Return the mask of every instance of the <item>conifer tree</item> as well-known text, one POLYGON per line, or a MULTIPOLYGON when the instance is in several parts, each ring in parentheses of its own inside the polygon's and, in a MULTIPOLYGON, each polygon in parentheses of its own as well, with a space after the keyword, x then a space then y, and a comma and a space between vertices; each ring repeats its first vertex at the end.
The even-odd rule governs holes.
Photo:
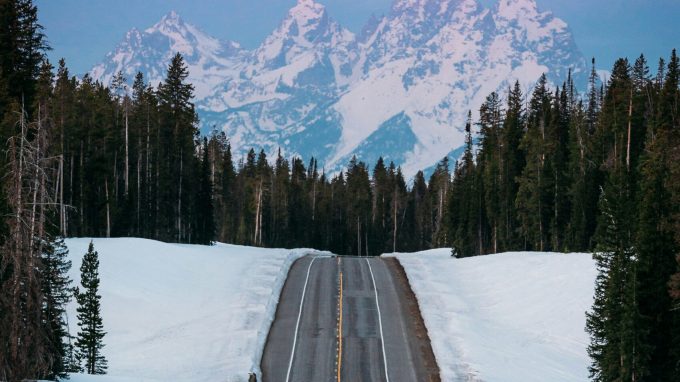
POLYGON ((518 232, 519 228, 518 218, 515 204, 519 188, 518 179, 525 165, 525 154, 521 147, 521 143, 524 132, 526 118, 523 103, 523 97, 519 82, 515 82, 514 86, 509 90, 507 100, 507 108, 500 138, 502 147, 501 154, 501 178, 500 189, 501 195, 499 229, 499 241, 503 249, 521 248, 523 241, 519 240, 518 232))
POLYGON ((62 237, 55 237, 52 241, 43 243, 42 250, 40 275, 43 298, 43 318, 46 332, 49 338, 49 351, 53 358, 50 370, 44 377, 50 379, 63 378, 69 370, 70 357, 69 350, 69 344, 66 342, 69 338, 67 323, 65 319, 65 309, 72 296, 72 292, 70 288, 71 281, 67 275, 71 267, 71 261, 67 260, 68 250, 62 237))
POLYGON ((291 175, 288 208, 288 229, 290 234, 288 246, 294 246, 295 242, 303 243, 307 243, 309 236, 309 230, 307 229, 311 220, 311 203, 308 203, 306 188, 307 184, 307 172, 301 158, 295 156, 291 163, 291 175))
POLYGON ((569 188, 570 180, 568 176, 569 150, 569 129, 572 112, 569 99, 569 90, 566 82, 561 89, 557 89, 553 102, 549 127, 547 134, 549 152, 547 161, 548 175, 551 179, 552 187, 547 190, 548 199, 552 204, 552 212, 550 218, 550 246, 553 251, 564 251, 566 244, 566 233, 571 211, 569 195, 569 188))
POLYGON ((420 249, 431 248, 432 229, 432 207, 426 180, 422 171, 418 171, 415 176, 409 198, 410 210, 411 210, 413 231, 412 236, 412 243, 408 250, 416 251, 420 249))
POLYGON ((375 249, 369 248, 368 235, 370 221, 372 193, 370 185, 370 178, 365 163, 359 161, 354 157, 347 168, 346 195, 347 200, 346 225, 351 245, 347 250, 357 256, 368 256, 376 252, 375 249))
POLYGON ((432 237, 431 242, 434 247, 442 247, 447 245, 447 232, 445 223, 451 178, 448 155, 438 162, 428 182, 428 194, 430 198, 430 204, 432 211, 431 215, 432 237))
POLYGON ((222 207, 217 216, 218 220, 218 237, 220 241, 230 243, 235 242, 236 234, 236 228, 238 225, 238 205, 236 200, 236 176, 233 163, 231 149, 231 145, 227 142, 224 150, 222 154, 220 185, 221 185, 219 197, 222 207))
POLYGON ((550 185, 551 180, 546 176, 547 144, 546 130, 550 121, 550 112, 551 104, 545 74, 539 80, 534 90, 530 104, 526 133, 523 138, 520 146, 526 153, 526 164, 519 179, 519 187, 516 200, 517 213, 520 223, 520 230, 526 249, 543 251, 549 248, 548 238, 549 234, 550 203, 546 190, 550 185))
POLYGON ((90 242, 88 250, 83 259, 81 267, 81 284, 84 291, 77 291, 76 298, 78 303, 77 314, 79 330, 75 343, 77 358, 84 363, 84 371, 88 374, 106 374, 107 366, 107 361, 102 352, 104 346, 103 339, 105 335, 101 313, 101 298, 98 291, 100 283, 98 254, 94 249, 94 244, 90 242))
POLYGON ((372 183, 372 188, 373 192, 371 221, 372 231, 370 234, 371 243, 371 247, 381 252, 386 252, 391 232, 390 228, 391 226, 390 212, 391 198, 393 191, 390 178, 382 157, 379 158, 373 170, 372 183))
POLYGON ((4 104, 0 101, 0 120, 5 112, 9 110, 5 107, 13 101, 23 105, 29 118, 33 117, 34 98, 36 90, 36 84, 39 74, 41 65, 45 56, 45 51, 50 49, 45 37, 42 26, 39 22, 37 16, 37 9, 32 0, 8 0, 0 3, 0 76, 9 102, 4 104))
POLYGON ((348 205, 347 186, 344 175, 342 172, 331 179, 329 187, 330 191, 329 226, 331 227, 329 241, 329 248, 336 253, 352 254, 355 247, 351 245, 354 230, 345 229, 343 228, 349 226, 348 216, 349 210, 348 205))
POLYGON ((591 311, 587 312, 586 328, 592 339, 587 351, 592 359, 590 375, 593 380, 598 382, 622 380, 631 380, 637 371, 637 353, 643 351, 636 346, 636 319, 638 315, 635 310, 634 297, 635 283, 631 231, 625 219, 629 212, 626 205, 627 191, 615 189, 615 184, 622 180, 619 171, 612 184, 611 193, 603 193, 600 201, 602 213, 597 235, 598 246, 593 256, 597 264, 598 274, 596 281, 594 301, 591 311))
POLYGON ((213 200, 213 184, 211 178, 211 174, 209 153, 208 140, 204 137, 203 151, 203 155, 199 177, 198 191, 196 195, 195 206, 195 216, 196 222, 195 243, 200 244, 205 244, 212 245, 215 234, 215 224, 213 210, 214 205, 213 200))
POLYGON ((484 186, 484 201, 491 231, 491 242, 489 246, 492 253, 499 253, 499 232, 502 222, 501 209, 502 199, 501 186, 503 181, 502 176, 502 160, 501 153, 503 145, 501 141, 501 133, 502 115, 500 100, 496 93, 492 93, 480 109, 480 119, 479 123, 480 149, 477 159, 481 180, 484 186))
POLYGON ((569 161, 568 165, 569 179, 569 193, 571 210, 569 214, 569 221, 566 228, 566 251, 585 251, 590 247, 591 231, 590 227, 593 223, 594 217, 597 210, 596 205, 590 205, 592 197, 589 193, 592 188, 592 177, 588 176, 593 170, 590 160, 590 142, 587 127, 586 115, 583 104, 579 102, 572 112, 572 117, 569 124, 569 161))
POLYGON ((396 252, 402 248, 401 240, 407 240, 406 236, 402 239, 401 234, 404 224, 406 212, 407 186, 400 167, 395 169, 395 165, 391 161, 389 169, 389 173, 391 180, 393 190, 392 191, 390 207, 390 216, 392 233, 391 238, 392 244, 391 248, 388 247, 386 251, 396 252))
POLYGON ((289 163, 282 155, 279 148, 274 170, 271 196, 272 198, 272 221, 271 225, 272 229, 272 244, 279 247, 288 244, 284 241, 287 239, 289 227, 288 206, 290 183, 290 168, 289 163))
POLYGON ((451 241, 452 245, 452 255, 459 257, 466 257, 478 255, 482 248, 480 232, 482 222, 479 216, 483 207, 480 203, 483 193, 477 192, 477 176, 474 162, 471 113, 468 113, 468 120, 465 127, 466 135, 465 151, 460 161, 456 163, 448 206, 449 210, 448 216, 451 241))
POLYGON ((192 101, 194 87, 185 81, 189 75, 187 67, 182 56, 178 53, 173 58, 168 68, 168 72, 165 80, 159 87, 158 92, 160 117, 162 129, 160 133, 159 158, 160 171, 158 188, 160 199, 158 203, 164 206, 172 206, 172 208, 162 208, 159 223, 163 228, 162 239, 180 242, 188 241, 191 236, 190 228, 191 224, 191 201, 196 183, 192 177, 199 172, 199 162, 195 156, 195 139, 199 133, 196 126, 197 116, 192 101))
POLYGON ((644 318, 642 329, 646 335, 645 342, 649 349, 648 362, 644 365, 650 380, 672 380, 677 377, 678 361, 678 354, 673 352, 673 334, 674 324, 667 284, 675 269, 675 257, 680 249, 674 237, 673 214, 677 212, 677 206, 673 205, 673 191, 678 192, 672 188, 671 168, 678 165, 674 152, 679 148, 678 132, 679 124, 677 116, 680 111, 679 98, 680 63, 675 51, 673 51, 663 83, 653 129, 647 134, 646 153, 641 165, 641 195, 639 207, 639 220, 637 238, 639 284, 637 292, 640 313, 644 318))

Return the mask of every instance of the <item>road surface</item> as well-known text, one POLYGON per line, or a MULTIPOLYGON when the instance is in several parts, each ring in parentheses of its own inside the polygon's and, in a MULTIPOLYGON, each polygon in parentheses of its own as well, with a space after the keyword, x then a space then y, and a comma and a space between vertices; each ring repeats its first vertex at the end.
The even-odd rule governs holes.
POLYGON ((351 382, 371 381, 408 382, 439 381, 438 371, 427 335, 414 297, 403 272, 395 259, 344 257, 340 258, 308 256, 299 260, 292 266, 282 292, 275 319, 270 330, 261 365, 264 382, 351 382))

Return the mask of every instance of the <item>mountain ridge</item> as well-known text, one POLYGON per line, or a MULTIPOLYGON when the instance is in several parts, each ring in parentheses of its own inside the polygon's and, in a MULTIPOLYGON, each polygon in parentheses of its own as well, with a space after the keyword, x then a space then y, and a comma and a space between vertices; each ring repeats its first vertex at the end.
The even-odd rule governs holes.
POLYGON ((396 0, 387 15, 370 19, 359 35, 355 35, 332 18, 325 6, 313 0, 300 0, 287 13, 277 28, 254 49, 244 49, 236 42, 218 40, 183 20, 174 10, 143 32, 132 29, 114 51, 90 71, 92 78, 107 83, 119 69, 130 79, 139 69, 151 83, 161 80, 164 67, 175 52, 185 55, 190 74, 189 79, 196 87, 196 103, 204 133, 214 126, 225 131, 237 153, 243 154, 252 147, 273 155, 280 147, 286 155, 314 156, 330 171, 340 170, 351 156, 359 154, 359 159, 371 162, 379 155, 397 159, 406 176, 410 177, 458 149, 463 143, 463 127, 468 109, 475 111, 491 91, 503 92, 518 79, 527 92, 542 72, 554 83, 562 83, 570 69, 576 78, 584 78, 587 71, 585 62, 566 23, 549 12, 541 12, 534 0, 501 0, 493 7, 485 7, 475 0, 396 0), (389 122, 398 121, 397 134, 375 134, 378 130, 389 131, 389 122))

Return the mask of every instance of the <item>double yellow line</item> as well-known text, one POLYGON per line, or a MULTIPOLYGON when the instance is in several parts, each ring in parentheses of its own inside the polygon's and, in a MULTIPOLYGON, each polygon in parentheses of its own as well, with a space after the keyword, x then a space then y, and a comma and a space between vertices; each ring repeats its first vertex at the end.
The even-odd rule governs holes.
MULTIPOLYGON (((337 382, 341 382, 342 355, 342 341, 343 337, 342 332, 343 324, 342 326, 343 314, 343 282, 342 271, 339 271, 339 295, 338 304, 339 308, 338 319, 337 342, 338 340, 337 357, 337 382)), ((341 260, 338 257, 338 266, 341 260)))

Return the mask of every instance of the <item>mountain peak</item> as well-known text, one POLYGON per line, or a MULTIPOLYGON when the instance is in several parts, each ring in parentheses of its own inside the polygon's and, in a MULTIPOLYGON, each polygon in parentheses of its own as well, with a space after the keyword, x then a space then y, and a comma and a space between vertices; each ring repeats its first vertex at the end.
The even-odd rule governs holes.
POLYGON ((178 24, 182 22, 182 20, 178 13, 174 10, 171 10, 170 12, 165 15, 161 18, 161 22, 167 24, 178 24))
POLYGON ((258 60, 269 68, 282 67, 292 62, 300 55, 318 48, 319 46, 342 45, 347 43, 354 38, 352 34, 330 18, 325 6, 313 0, 298 0, 297 4, 289 10, 287 16, 275 31, 270 34, 260 46, 256 54, 258 60))
POLYGON ((398 0, 393 3, 392 10, 395 12, 420 10, 424 10, 428 13, 444 13, 466 4, 477 5, 477 0, 398 0))
POLYGON ((497 11, 500 16, 510 19, 512 18, 516 18, 520 15, 534 15, 539 13, 538 6, 535 0, 500 0, 497 6, 497 11))
POLYGON ((297 4, 289 10, 289 15, 297 19, 314 19, 319 18, 324 15, 325 10, 325 6, 312 0, 298 0, 297 4))
POLYGON ((172 10, 163 16, 157 23, 150 27, 144 31, 148 33, 158 32, 158 31, 162 32, 175 31, 182 28, 186 25, 184 21, 176 11, 172 10))

